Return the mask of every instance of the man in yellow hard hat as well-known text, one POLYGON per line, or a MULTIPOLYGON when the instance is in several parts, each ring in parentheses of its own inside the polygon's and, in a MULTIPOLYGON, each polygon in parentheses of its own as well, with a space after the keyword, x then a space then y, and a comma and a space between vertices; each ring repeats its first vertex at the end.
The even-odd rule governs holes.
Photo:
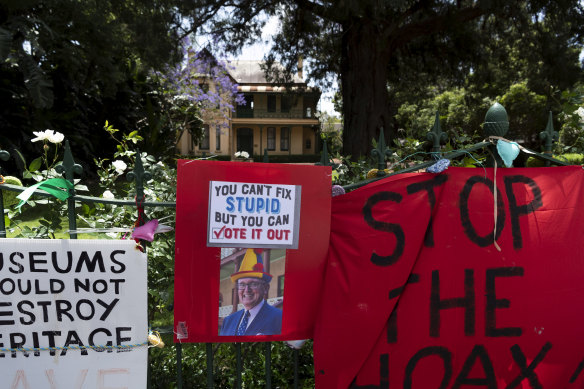
POLYGON ((265 299, 267 295, 272 276, 264 271, 262 253, 262 249, 248 249, 237 272, 231 275, 231 279, 236 285, 240 302, 244 308, 226 317, 220 331, 220 335, 227 336, 274 335, 281 333, 282 317, 282 311, 269 305, 265 299))

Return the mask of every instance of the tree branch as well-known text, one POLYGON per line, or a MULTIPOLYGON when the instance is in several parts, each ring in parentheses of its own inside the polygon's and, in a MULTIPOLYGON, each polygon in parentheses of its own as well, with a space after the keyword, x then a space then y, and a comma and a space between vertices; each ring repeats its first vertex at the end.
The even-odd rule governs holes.
POLYGON ((402 27, 397 28, 391 35, 395 36, 394 41, 395 47, 401 46, 419 37, 447 30, 453 24, 465 23, 487 14, 490 10, 478 6, 474 6, 458 10, 454 13, 449 12, 408 24, 402 27))

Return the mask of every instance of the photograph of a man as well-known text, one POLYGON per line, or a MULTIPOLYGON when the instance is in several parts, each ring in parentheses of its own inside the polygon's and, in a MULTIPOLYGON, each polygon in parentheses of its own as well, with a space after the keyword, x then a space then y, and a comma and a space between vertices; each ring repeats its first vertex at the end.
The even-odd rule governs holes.
POLYGON ((237 272, 231 275, 231 281, 235 284, 240 303, 244 308, 225 317, 219 335, 224 336, 276 335, 281 333, 282 317, 282 311, 267 303, 266 298, 272 276, 264 271, 261 249, 247 249, 245 255, 237 272))

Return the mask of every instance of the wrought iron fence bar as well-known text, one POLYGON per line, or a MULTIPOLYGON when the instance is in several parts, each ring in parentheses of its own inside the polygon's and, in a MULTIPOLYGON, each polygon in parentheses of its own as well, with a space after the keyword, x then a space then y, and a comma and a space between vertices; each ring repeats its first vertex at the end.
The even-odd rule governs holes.
MULTIPOLYGON (((75 201, 86 203, 98 203, 125 206, 136 206, 136 201, 133 199, 108 199, 96 197, 80 195, 76 194, 70 198, 75 201)), ((146 201, 142 204, 146 207, 159 207, 176 208, 176 202, 164 202, 146 201)), ((9 184, 0 184, 0 189, 15 192, 22 192, 28 188, 9 184)), ((33 195, 37 196, 49 198, 53 196, 42 190, 35 190, 33 195)))
POLYGON ((241 389, 242 385, 242 368, 241 347, 241 343, 237 342, 236 344, 235 342, 236 356, 236 386, 235 384, 236 389, 241 389))
POLYGON ((206 358, 207 380, 207 385, 208 389, 212 389, 213 387, 213 344, 211 343, 206 343, 206 358))
POLYGON ((6 233, 5 218, 4 201, 2 191, 1 189, 0 191, 0 238, 6 238, 6 233))
POLYGON ((299 360, 299 350, 295 348, 293 351, 294 371, 294 375, 293 380, 294 378, 293 386, 294 384, 294 389, 298 389, 299 385, 299 376, 298 372, 299 360))
POLYGON ((265 367, 266 383, 266 387, 267 389, 271 389, 271 342, 266 342, 265 345, 265 350, 264 354, 265 360, 265 367))
POLYGON ((180 342, 175 344, 176 351, 177 365, 176 363, 177 375, 177 389, 182 389, 183 385, 182 370, 182 345, 180 342))

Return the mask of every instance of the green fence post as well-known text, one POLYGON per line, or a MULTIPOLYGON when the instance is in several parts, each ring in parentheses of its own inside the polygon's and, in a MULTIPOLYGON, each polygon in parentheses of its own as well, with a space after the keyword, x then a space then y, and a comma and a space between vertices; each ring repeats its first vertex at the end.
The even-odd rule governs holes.
MULTIPOLYGON (((137 225, 141 225, 144 224, 144 203, 145 199, 144 192, 144 182, 150 180, 152 177, 151 173, 144 170, 143 164, 141 158, 141 154, 139 149, 136 150, 134 167, 133 171, 128 172, 126 177, 128 181, 135 181, 136 191, 135 205, 137 209, 137 225)), ((177 360, 177 384, 179 389, 182 388, 182 368, 180 360, 177 360)), ((151 388, 150 377, 150 364, 149 362, 147 377, 148 375, 147 388, 151 388)), ((179 354, 182 356, 182 348, 177 347, 177 359, 179 354)), ((146 253, 146 245, 145 241, 140 241, 141 245, 146 253)), ((148 361, 150 357, 148 351, 148 361)))
MULTIPOLYGON (((507 134, 509 127, 508 115, 504 107, 500 103, 495 103, 490 107, 485 116, 483 127, 483 134, 486 138, 493 136, 503 137, 507 134)), ((503 161, 499 155, 495 143, 488 146, 490 154, 487 160, 487 167, 493 167, 496 162, 496 166, 503 166, 503 161)))
MULTIPOLYGON (((544 154, 552 158, 553 143, 559 139, 559 135, 557 131, 554 130, 553 123, 553 118, 552 113, 553 112, 549 111, 548 121, 545 130, 539 133, 539 137, 544 143, 544 154)), ((551 165, 550 161, 546 161, 544 166, 548 167, 551 165)))
POLYGON ((293 351, 294 361, 294 383, 293 385, 294 389, 298 389, 299 385, 299 376, 298 372, 299 360, 299 350, 295 348, 293 351))
POLYGON ((323 143, 323 147, 321 155, 320 165, 325 166, 329 166, 331 165, 328 152, 326 139, 323 143))
POLYGON ((208 389, 212 389, 213 387, 213 350, 212 343, 206 343, 206 359, 207 367, 206 365, 207 373, 207 385, 208 389))
MULTIPOLYGON (((5 238, 7 234, 6 233, 5 221, 4 208, 4 203, 2 190, 0 190, 0 211, 1 209, 0 216, 0 238, 5 238)), ((9 159, 10 155, 7 151, 3 150, 0 150, 0 160, 6 161, 9 159)), ((0 169, 0 177, 4 178, 1 176, 2 172, 1 167, 0 169)))
POLYGON ((435 120, 433 127, 427 135, 427 139, 433 143, 432 150, 432 154, 437 155, 440 153, 441 147, 441 142, 446 142, 447 138, 447 134, 442 131, 441 126, 440 119, 438 110, 436 111, 435 120))
MULTIPOLYGON (((65 179, 74 184, 74 174, 80 175, 83 170, 81 165, 75 163, 68 140, 65 144, 63 161, 61 165, 56 166, 55 170, 60 174, 64 175, 65 179)), ((77 234, 75 231, 77 230, 75 208, 75 189, 72 188, 68 190, 70 196, 67 200, 67 207, 69 227, 70 233, 70 239, 77 239, 77 234)))
POLYGON ((271 389, 271 342, 266 342, 265 345, 265 367, 266 383, 266 387, 267 389, 271 389))
POLYGON ((373 158, 377 160, 377 176, 380 177, 386 175, 385 169, 387 169, 387 165, 386 161, 387 157, 391 156, 391 150, 386 146, 383 127, 380 127, 379 139, 377 143, 377 147, 372 150, 371 154, 373 158))
POLYGON ((267 148, 265 149, 264 150, 263 157, 263 161, 264 163, 268 163, 269 161, 269 157, 267 148))
POLYGON ((241 343, 237 342, 239 343, 235 343, 236 353, 236 389, 241 389, 242 385, 242 370, 241 349, 241 343))
POLYGON ((183 385, 182 378, 182 345, 180 342, 175 346, 176 348, 176 356, 177 360, 176 364, 177 372, 177 389, 182 389, 183 385))

